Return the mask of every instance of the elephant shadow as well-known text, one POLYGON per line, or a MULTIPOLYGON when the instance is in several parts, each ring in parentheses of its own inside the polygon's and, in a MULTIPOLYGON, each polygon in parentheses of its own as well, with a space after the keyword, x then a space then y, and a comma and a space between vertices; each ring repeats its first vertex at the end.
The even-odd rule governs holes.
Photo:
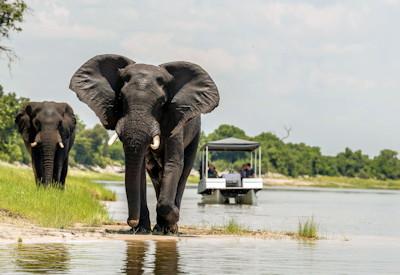
POLYGON ((145 274, 149 273, 158 274, 181 274, 179 263, 179 252, 177 246, 177 242, 174 240, 167 240, 165 241, 140 241, 128 242, 127 246, 125 266, 123 272, 128 275, 145 274))
POLYGON ((59 272, 65 272, 69 270, 70 258, 70 254, 66 245, 59 243, 50 243, 46 244, 18 244, 14 250, 15 254, 15 263, 19 272, 24 272, 46 274, 53 274, 59 272))

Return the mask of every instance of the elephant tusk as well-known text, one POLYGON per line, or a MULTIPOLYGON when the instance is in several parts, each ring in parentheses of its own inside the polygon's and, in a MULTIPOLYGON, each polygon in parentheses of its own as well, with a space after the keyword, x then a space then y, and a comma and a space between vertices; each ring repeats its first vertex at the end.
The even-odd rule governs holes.
POLYGON ((58 143, 60 147, 61 148, 63 149, 64 148, 64 144, 61 142, 58 143))
POLYGON ((33 142, 29 145, 31 145, 31 147, 35 147, 39 144, 36 142, 37 141, 33 142))
POLYGON ((151 149, 156 150, 159 148, 160 144, 160 137, 161 136, 157 135, 153 137, 153 141, 150 145, 151 149))
POLYGON ((118 136, 118 134, 116 133, 114 133, 113 136, 112 135, 108 142, 109 147, 110 146, 117 140, 118 136))

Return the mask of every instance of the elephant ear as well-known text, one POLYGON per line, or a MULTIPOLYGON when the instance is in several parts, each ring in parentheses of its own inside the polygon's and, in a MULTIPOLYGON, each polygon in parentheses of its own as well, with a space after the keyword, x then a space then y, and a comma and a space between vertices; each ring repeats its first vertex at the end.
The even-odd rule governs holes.
POLYGON ((24 141, 28 143, 32 141, 36 134, 36 130, 32 123, 32 120, 34 116, 35 110, 39 107, 40 103, 36 102, 29 102, 22 106, 21 110, 17 113, 15 120, 15 124, 16 124, 19 132, 22 136, 24 141))
POLYGON ((62 113, 62 128, 69 133, 67 134, 70 135, 74 132, 76 124, 76 118, 72 108, 66 103, 61 103, 63 112, 62 113))
POLYGON ((172 116, 175 118, 176 124, 170 135, 175 135, 180 131, 187 121, 201 114, 210 112, 218 106, 219 102, 219 93, 216 85, 208 73, 198 65, 187 62, 180 61, 176 62, 172 62, 159 65, 168 71, 174 78, 167 84, 166 89, 170 99, 170 103, 168 108, 168 112, 172 112, 172 116))
POLYGON ((79 99, 88 105, 96 114, 106 129, 114 130, 117 122, 120 117, 119 99, 120 91, 123 85, 123 81, 119 74, 119 70, 135 62, 123 56, 111 54, 107 54, 103 55, 98 55, 90 59, 79 68, 72 77, 70 83, 70 89, 76 93, 79 99))

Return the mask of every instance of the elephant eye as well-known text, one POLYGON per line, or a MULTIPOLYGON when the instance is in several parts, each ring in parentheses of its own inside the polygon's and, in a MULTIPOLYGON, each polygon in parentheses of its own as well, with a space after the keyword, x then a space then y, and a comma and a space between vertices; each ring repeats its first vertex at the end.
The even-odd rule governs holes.
POLYGON ((163 77, 159 76, 157 78, 156 76, 156 80, 158 84, 158 85, 163 86, 164 86, 165 82, 163 77))
POLYGON ((121 75, 122 80, 125 82, 129 82, 131 78, 131 75, 127 73, 125 73, 121 75))
POLYGON ((33 121, 35 122, 33 122, 36 129, 39 130, 40 130, 41 125, 39 120, 37 119, 35 120, 33 121))

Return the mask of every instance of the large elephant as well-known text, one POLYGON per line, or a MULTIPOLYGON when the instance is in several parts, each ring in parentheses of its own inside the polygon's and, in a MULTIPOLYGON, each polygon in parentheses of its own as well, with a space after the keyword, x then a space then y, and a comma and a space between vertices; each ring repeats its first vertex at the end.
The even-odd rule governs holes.
POLYGON ((157 195, 157 223, 153 229, 153 233, 176 233, 181 201, 187 178, 193 165, 200 135, 200 115, 211 111, 219 104, 219 95, 217 87, 207 72, 197 65, 187 62, 176 62, 166 63, 158 66, 143 64, 137 64, 128 58, 118 55, 107 54, 96 56, 84 63, 73 75, 70 84, 70 89, 76 92, 79 99, 87 104, 96 114, 106 129, 115 130, 124 147, 126 163, 125 182, 129 213, 127 222, 135 231, 150 232, 150 222, 146 199, 146 169, 152 181, 157 195))
POLYGON ((43 101, 45 102, 29 102, 23 106, 16 116, 15 122, 27 148, 32 158, 32 165, 34 172, 37 185, 44 185, 55 184, 64 187, 66 177, 68 168, 68 158, 69 152, 74 142, 76 121, 74 113, 71 107, 66 103, 62 103, 43 101))

